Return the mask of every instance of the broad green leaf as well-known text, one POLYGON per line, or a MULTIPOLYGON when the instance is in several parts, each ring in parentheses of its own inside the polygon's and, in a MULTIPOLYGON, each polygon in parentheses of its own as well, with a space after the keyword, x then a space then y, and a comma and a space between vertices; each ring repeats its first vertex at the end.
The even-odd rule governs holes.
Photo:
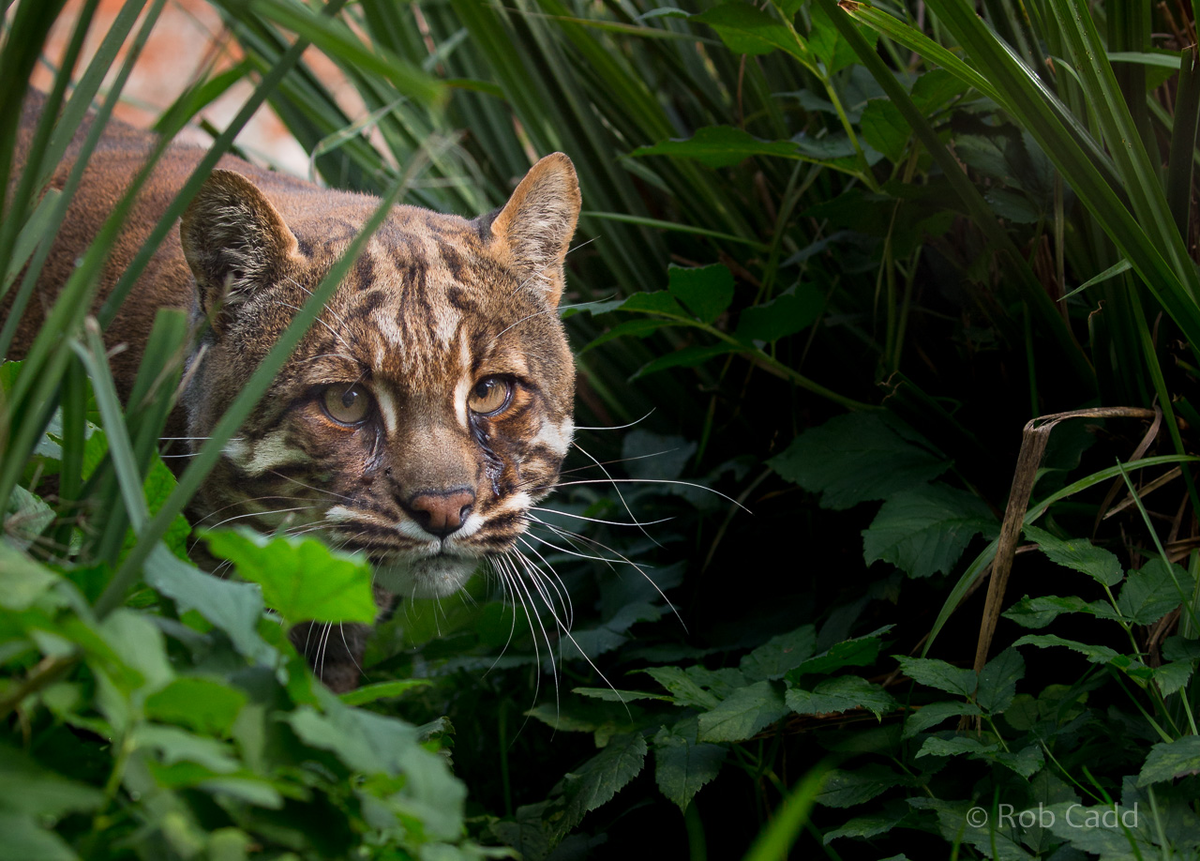
MULTIPOLYGON (((837 828, 823 831, 823 843, 827 845, 834 839, 845 837, 856 837, 866 839, 886 833, 903 824, 911 815, 912 811, 902 802, 891 800, 884 804, 884 811, 853 818, 837 828)), ((906 856, 894 856, 884 861, 906 861, 906 856)))
POLYGON ((846 675, 836 677, 819 683, 810 691, 792 688, 785 692, 785 702, 792 711, 801 714, 822 714, 839 713, 862 707, 879 718, 896 707, 896 700, 881 687, 857 676, 846 675))
POLYGON ((900 491, 887 499, 869 528, 864 531, 864 559, 867 564, 880 560, 892 563, 914 577, 926 577, 951 570, 972 539, 981 532, 990 538, 997 532, 996 519, 986 504, 973 494, 941 484, 935 484, 909 491, 900 491))
POLYGON ((1113 586, 1120 582, 1125 573, 1118 558, 1110 552, 1098 547, 1083 539, 1061 540, 1045 531, 1033 526, 1024 526, 1025 536, 1039 545, 1039 549, 1052 561, 1063 566, 1089 575, 1104 585, 1113 586))
POLYGON ((1153 745, 1137 778, 1138 787, 1172 780, 1179 777, 1200 775, 1200 736, 1190 735, 1168 742, 1161 742, 1153 745))
POLYGON ((1182 690, 1195 672, 1200 661, 1194 659, 1190 661, 1176 661, 1164 664, 1154 669, 1154 678, 1163 696, 1169 696, 1182 690))
POLYGON ((635 293, 621 303, 618 310, 627 311, 668 314, 686 318, 686 313, 671 294, 665 290, 660 291, 635 293))
POLYGON ((653 738, 656 765, 655 778, 660 791, 683 812, 699 789, 716 778, 728 752, 725 746, 697 742, 697 722, 695 718, 688 718, 669 728, 661 727, 653 738))
POLYGON ((980 708, 973 703, 962 701, 946 701, 927 704, 915 710, 906 718, 902 738, 910 738, 938 724, 951 717, 976 716, 981 714, 980 708))
POLYGON ((871 800, 891 788, 909 782, 907 778, 879 764, 870 764, 851 771, 838 769, 830 771, 824 780, 818 802, 828 807, 845 808, 856 806, 871 800))
POLYGON ((1011 703, 1015 694, 1017 682, 1025 676, 1025 662, 1020 653, 1014 648, 1008 648, 987 663, 979 674, 978 685, 975 695, 975 701, 986 712, 995 714, 1005 711, 1011 703))
POLYGON ((1026 596, 1001 614, 1026 628, 1043 628, 1061 614, 1068 613, 1083 613, 1101 618, 1117 620, 1121 618, 1119 613, 1106 601, 1101 600, 1088 602, 1077 596, 1041 596, 1033 598, 1026 596))
POLYGON ((904 674, 919 684, 966 697, 973 697, 979 679, 973 669, 956 667, 942 660, 895 655, 904 674))
POLYGON ((791 632, 775 636, 742 658, 739 667, 747 679, 753 681, 781 678, 788 672, 801 664, 812 655, 816 641, 816 632, 814 626, 806 625, 791 632))
POLYGON ((263 640, 256 629, 264 609, 261 589, 257 584, 228 581, 206 574, 177 558, 164 548, 160 548, 148 561, 145 571, 146 581, 156 590, 174 601, 181 613, 194 610, 225 633, 242 655, 260 664, 273 665, 278 657, 277 651, 263 640))
POLYGON ((837 417, 798 436, 784 452, 770 459, 768 463, 778 474, 810 491, 820 493, 822 507, 838 510, 849 508, 863 501, 885 499, 893 494, 928 481, 948 469, 951 463, 933 450, 904 423, 886 413, 858 412, 837 417))
POLYGON ((1117 599, 1117 609, 1136 624, 1150 625, 1190 599, 1194 591, 1195 581, 1192 575, 1180 566, 1166 562, 1159 558, 1153 558, 1139 570, 1129 572, 1117 599))
POLYGON ((698 345, 686 347, 660 357, 644 365, 632 376, 630 380, 635 380, 672 367, 693 367, 698 366, 717 356, 726 355, 737 350, 735 346, 722 342, 717 344, 707 345, 698 345))
POLYGON ((810 283, 802 283, 780 294, 770 301, 744 309, 739 316, 734 336, 743 341, 761 341, 770 343, 803 330, 815 322, 824 307, 825 299, 815 285, 810 283))
POLYGON ((147 698, 145 706, 147 716, 156 720, 176 724, 207 735, 224 735, 230 728, 246 701, 245 695, 238 689, 201 677, 180 677, 147 698))
POLYGON ((199 736, 179 728, 165 725, 142 724, 133 729, 132 742, 135 748, 148 748, 156 750, 164 763, 168 765, 183 761, 194 762, 215 773, 226 774, 237 771, 241 766, 234 756, 233 748, 215 739, 199 736))
POLYGON ((702 267, 683 267, 672 264, 668 269, 669 292, 678 299, 703 323, 711 324, 729 307, 734 295, 734 284, 732 274, 726 266, 720 263, 702 267))
POLYGON ((104 794, 97 789, 74 781, 46 768, 25 753, 3 744, 0 748, 0 809, 49 817, 58 817, 71 812, 83 812, 95 809, 104 802, 104 794))
POLYGON ((863 112, 860 123, 863 137, 870 146, 882 153, 893 163, 898 163, 903 157, 912 133, 899 110, 888 99, 873 99, 868 102, 863 112))
POLYGON ((1106 646, 1092 645, 1059 637, 1055 635, 1027 635, 1015 641, 1014 646, 1027 645, 1035 645, 1040 647, 1063 646, 1086 656, 1088 660, 1094 663, 1108 664, 1122 657, 1118 652, 1106 646))
POLYGON ((307 621, 373 623, 378 612, 372 593, 370 565, 364 559, 337 552, 316 539, 283 537, 272 538, 244 529, 206 531, 205 536, 213 555, 233 562, 240 576, 262 586, 264 598, 268 605, 291 624, 307 621))
POLYGON ((742 130, 727 126, 711 126, 698 129, 690 139, 673 139, 634 149, 631 156, 661 155, 694 159, 711 168, 731 167, 753 156, 770 156, 788 158, 798 158, 797 144, 789 140, 767 141, 757 138, 742 130))
MULTIPOLYGON (((858 62, 857 54, 844 38, 842 38, 822 8, 813 4, 810 8, 812 28, 809 35, 808 46, 812 53, 816 55, 824 67, 825 77, 831 77, 840 70, 858 62)), ((878 39, 878 32, 859 26, 860 33, 870 45, 874 46, 878 39)))
POLYGON ((44 594, 60 582, 61 577, 43 566, 18 549, 10 545, 6 537, 0 537, 0 606, 11 611, 22 611, 28 609, 44 594))
POLYGON ((583 819, 584 815, 606 803, 622 788, 641 772, 648 747, 641 733, 628 733, 613 737, 602 751, 577 770, 565 775, 559 786, 566 806, 555 825, 558 834, 565 835, 583 819))
POLYGON ((715 708, 720 701, 745 686, 747 680, 739 670, 731 668, 711 671, 698 664, 685 668, 669 666, 648 668, 644 670, 673 695, 677 704, 706 710, 715 708))
POLYGON ((808 60, 808 51, 792 32, 772 15, 748 3, 729 2, 692 16, 690 20, 706 23, 714 29, 731 52, 739 54, 756 55, 768 54, 779 49, 803 61, 808 60))
POLYGON ((892 628, 892 625, 887 625, 871 633, 836 644, 825 652, 808 659, 786 674, 789 682, 795 684, 805 675, 827 674, 848 666, 868 666, 874 663, 882 646, 881 636, 892 628))
POLYGON ((39 813, 21 813, 0 809, 0 831, 3 835, 0 845, 0 861, 70 861, 79 861, 79 857, 60 836, 40 825, 44 815, 39 813))
POLYGON ((398 697, 411 690, 431 686, 433 682, 427 679, 402 679, 365 685, 354 690, 340 695, 341 700, 347 705, 358 706, 384 699, 398 697))
POLYGON ((4 510, 0 515, 0 520, 6 540, 15 544, 22 550, 27 549, 36 540, 43 530, 53 522, 56 516, 54 510, 40 498, 22 487, 15 486, 4 510))
POLYGON ((715 708, 699 716, 699 740, 709 742, 734 742, 746 740, 787 714, 788 709, 781 694, 770 682, 764 680, 736 689, 715 708))

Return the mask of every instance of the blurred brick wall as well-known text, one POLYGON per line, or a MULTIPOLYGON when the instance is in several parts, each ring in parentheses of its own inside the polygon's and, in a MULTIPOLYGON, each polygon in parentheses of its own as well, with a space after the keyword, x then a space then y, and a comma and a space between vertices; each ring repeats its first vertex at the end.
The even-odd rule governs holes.
MULTIPOLYGON (((218 72, 237 63, 240 53, 223 26, 219 15, 203 0, 168 0, 123 92, 122 103, 116 109, 116 116, 139 127, 147 127, 213 61, 218 72)), ((301 176, 308 176, 308 157, 267 106, 262 107, 236 140, 239 146, 257 160, 301 176)), ((202 112, 202 116, 220 129, 225 126, 251 92, 251 85, 242 80, 202 112)), ((85 66, 122 6, 122 0, 101 0, 76 72, 85 66)), ((53 29, 45 55, 56 66, 73 29, 82 0, 70 0, 53 29)), ((320 76, 337 77, 335 68, 312 50, 305 56, 320 76)), ((52 86, 51 70, 40 64, 30 82, 44 90, 52 86)), ((199 129, 189 129, 183 133, 188 140, 205 145, 212 140, 199 129)))

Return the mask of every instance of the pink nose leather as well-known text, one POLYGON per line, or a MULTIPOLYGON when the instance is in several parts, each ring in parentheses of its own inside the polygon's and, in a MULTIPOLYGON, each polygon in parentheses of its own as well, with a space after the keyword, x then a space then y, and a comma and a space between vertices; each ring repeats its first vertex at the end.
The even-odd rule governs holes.
POLYGON ((476 497, 472 490, 458 490, 450 492, 426 492, 413 497, 408 504, 418 523, 425 531, 440 537, 444 537, 460 529, 471 512, 476 497))

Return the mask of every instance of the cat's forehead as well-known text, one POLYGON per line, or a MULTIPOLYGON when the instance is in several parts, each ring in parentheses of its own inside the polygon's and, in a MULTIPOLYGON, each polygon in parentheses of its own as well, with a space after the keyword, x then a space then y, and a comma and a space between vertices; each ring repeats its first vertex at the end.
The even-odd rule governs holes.
POLYGON ((408 389, 427 388, 448 375, 459 376, 487 364, 489 373, 504 373, 522 376, 529 373, 530 343, 555 335, 558 315, 489 251, 487 239, 476 222, 401 206, 370 240, 344 280, 312 335, 317 349, 344 356, 351 355, 368 374, 398 380, 408 389))

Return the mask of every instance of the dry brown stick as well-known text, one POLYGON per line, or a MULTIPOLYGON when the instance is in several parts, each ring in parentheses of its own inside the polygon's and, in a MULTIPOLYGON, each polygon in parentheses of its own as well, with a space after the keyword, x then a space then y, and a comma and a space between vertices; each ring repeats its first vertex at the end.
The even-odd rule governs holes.
POLYGON ((1120 417, 1153 418, 1156 411, 1139 408, 1097 408, 1058 413, 1030 420, 1023 430, 1021 447, 993 565, 977 645, 974 667, 977 672, 981 671, 986 663, 998 619, 1018 542, 1039 466, 1052 429, 1059 422, 1073 418, 1097 418, 1120 417))

